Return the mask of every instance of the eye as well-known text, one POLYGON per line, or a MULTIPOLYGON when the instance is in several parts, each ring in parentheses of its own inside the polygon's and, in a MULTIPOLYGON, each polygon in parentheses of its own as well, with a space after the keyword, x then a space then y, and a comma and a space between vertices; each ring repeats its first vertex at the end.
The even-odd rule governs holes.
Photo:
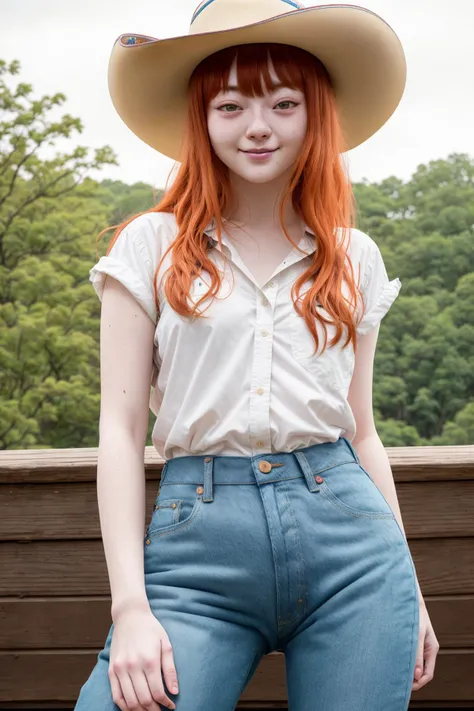
POLYGON ((280 106, 282 104, 293 104, 295 106, 299 105, 295 102, 290 100, 285 100, 278 103, 277 106, 280 106))
POLYGON ((226 104, 219 107, 218 108, 219 112, 220 111, 225 108, 229 106, 234 107, 239 107, 235 104, 229 103, 226 104))

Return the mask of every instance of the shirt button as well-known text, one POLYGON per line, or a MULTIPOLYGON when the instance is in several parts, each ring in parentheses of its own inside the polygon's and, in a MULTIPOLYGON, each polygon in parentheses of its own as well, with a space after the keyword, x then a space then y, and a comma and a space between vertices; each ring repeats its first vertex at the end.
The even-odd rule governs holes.
POLYGON ((267 286, 270 288, 274 286, 274 282, 272 281, 271 281, 267 283, 267 286))
POLYGON ((264 390, 262 387, 259 387, 256 391, 259 395, 263 395, 265 391, 264 390))
POLYGON ((257 446, 258 447, 263 447, 264 445, 263 441, 259 440, 259 442, 258 440, 256 444, 257 446))
POLYGON ((261 331, 261 335, 264 336, 268 336, 269 334, 269 332, 267 330, 263 329, 261 331))

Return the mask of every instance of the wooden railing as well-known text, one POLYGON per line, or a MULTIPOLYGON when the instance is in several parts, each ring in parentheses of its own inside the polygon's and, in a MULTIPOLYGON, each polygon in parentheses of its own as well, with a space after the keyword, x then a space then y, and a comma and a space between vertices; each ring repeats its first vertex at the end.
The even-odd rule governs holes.
MULTIPOLYGON (((83 449, 2 451, 0 459, 0 708, 47 709, 74 707, 80 687, 89 676, 110 626, 110 591, 98 517, 96 480, 97 448, 83 449)), ((474 446, 387 448, 408 540, 421 588, 440 646, 434 680, 412 696, 410 708, 474 708, 474 446)), ((284 709, 287 705, 284 655, 275 652, 263 658, 259 669, 242 695, 237 708, 284 709)), ((148 521, 157 492, 163 462, 152 447, 145 448, 145 461, 148 521)))

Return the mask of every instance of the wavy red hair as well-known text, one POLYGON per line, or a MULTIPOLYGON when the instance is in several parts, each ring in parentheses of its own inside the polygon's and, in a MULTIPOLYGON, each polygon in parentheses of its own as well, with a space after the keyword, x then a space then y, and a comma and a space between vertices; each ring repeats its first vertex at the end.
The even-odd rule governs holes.
POLYGON ((280 206, 280 220, 285 237, 297 248, 284 226, 285 206, 290 199, 295 211, 316 236, 317 248, 308 267, 293 284, 291 294, 296 312, 304 317, 318 349, 319 341, 314 319, 323 324, 327 346, 327 333, 324 323, 336 323, 336 332, 329 345, 335 345, 341 338, 345 325, 347 332, 343 348, 352 341, 356 351, 356 325, 354 321, 358 286, 355 282, 352 265, 346 258, 347 231, 355 225, 355 201, 351 185, 341 163, 341 154, 346 150, 331 81, 325 67, 314 55, 297 47, 275 43, 255 43, 229 47, 212 54, 201 62, 194 71, 188 86, 188 114, 179 167, 171 187, 167 189, 158 204, 148 210, 133 216, 118 226, 107 248, 108 254, 119 234, 134 218, 149 212, 168 212, 174 214, 177 226, 176 238, 163 255, 156 270, 154 281, 156 306, 160 314, 157 290, 158 271, 165 256, 172 249, 171 278, 166 279, 164 292, 171 307, 182 316, 203 316, 196 311, 202 300, 219 293, 221 279, 218 269, 208 255, 208 240, 203 231, 211 220, 215 219, 217 240, 221 246, 222 219, 235 206, 227 167, 216 155, 210 142, 207 126, 207 105, 221 90, 226 89, 233 60, 237 54, 237 77, 240 90, 246 96, 263 96, 262 77, 267 91, 273 87, 267 61, 270 55, 277 76, 281 82, 304 93, 307 107, 307 130, 300 154, 280 206), (198 275, 201 268, 207 270, 212 280, 209 291, 191 308, 187 302, 192 281, 198 275), (315 279, 300 305, 299 292, 303 283, 315 279), (343 280, 347 282, 350 298, 346 301, 341 290, 343 280), (318 301, 330 317, 328 321, 315 306, 318 301), (337 229, 342 230, 343 240, 336 240, 337 229))

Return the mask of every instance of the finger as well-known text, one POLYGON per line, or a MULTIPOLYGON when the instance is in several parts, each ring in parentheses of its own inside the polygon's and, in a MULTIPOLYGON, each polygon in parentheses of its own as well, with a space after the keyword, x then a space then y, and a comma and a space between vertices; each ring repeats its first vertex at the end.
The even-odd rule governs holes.
POLYGON ((127 707, 127 711, 132 708, 136 709, 139 711, 143 711, 142 707, 139 703, 134 688, 133 684, 128 672, 125 669, 122 673, 118 673, 118 677, 121 687, 123 696, 127 707))
POLYGON ((418 680, 415 680, 412 686, 412 690, 418 690, 424 686, 430 681, 431 681, 434 675, 434 666, 431 662, 431 665, 428 665, 428 659, 425 659, 424 666, 422 674, 418 680))
POLYGON ((144 664, 144 672, 146 677, 146 681, 152 697, 155 701, 172 709, 176 708, 174 703, 166 694, 163 683, 161 671, 161 661, 159 653, 156 658, 157 659, 149 660, 144 664))
POLYGON ((417 651, 416 658, 414 676, 414 681, 420 681, 423 673, 424 667, 424 651, 425 633, 425 629, 424 625, 420 625, 420 629, 418 637, 417 651))
POLYGON ((163 676, 167 687, 171 693, 175 694, 179 693, 179 689, 177 675, 172 648, 172 646, 169 640, 163 639, 161 645, 161 664, 163 672, 163 676))
POLYGON ((416 691, 420 689, 424 686, 430 681, 432 677, 426 673, 424 672, 419 680, 414 682, 412 686, 412 690, 416 691))
POLYGON ((425 653, 425 660, 423 677, 427 676, 427 680, 431 680, 434 676, 434 673, 437 655, 437 649, 430 647, 425 653))
MULTIPOLYGON (((131 674, 131 680, 141 709, 145 711, 161 711, 160 707, 153 697, 146 677, 144 673, 141 669, 138 669, 131 674)), ((175 706, 170 700, 164 700, 160 703, 174 710, 175 706)))
POLYGON ((121 711, 127 711, 127 708, 125 700, 123 696, 119 680, 113 671, 109 672, 109 677, 111 689, 112 696, 114 703, 118 706, 121 711))

